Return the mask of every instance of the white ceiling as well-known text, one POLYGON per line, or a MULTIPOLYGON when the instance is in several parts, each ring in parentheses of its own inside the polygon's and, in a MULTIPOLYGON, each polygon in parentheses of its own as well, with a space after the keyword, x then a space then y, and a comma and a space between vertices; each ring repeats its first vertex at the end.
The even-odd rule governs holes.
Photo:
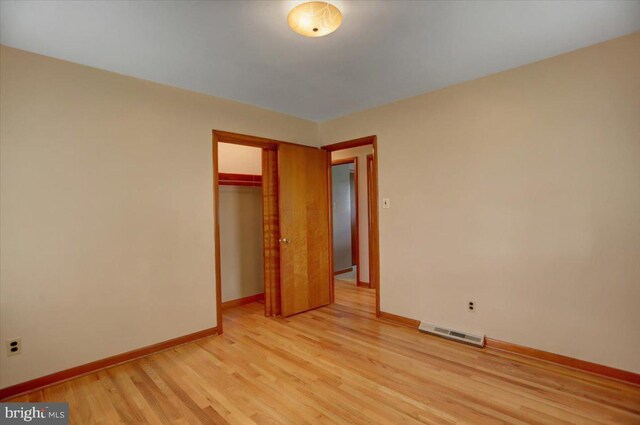
POLYGON ((287 27, 287 13, 298 1, 9 1, 0 2, 0 42, 5 45, 199 92, 236 100, 312 120, 321 121, 511 68, 640 30, 640 1, 459 1, 455 2, 407 1, 332 1, 344 12, 343 26, 327 37, 311 39, 299 36, 287 27))

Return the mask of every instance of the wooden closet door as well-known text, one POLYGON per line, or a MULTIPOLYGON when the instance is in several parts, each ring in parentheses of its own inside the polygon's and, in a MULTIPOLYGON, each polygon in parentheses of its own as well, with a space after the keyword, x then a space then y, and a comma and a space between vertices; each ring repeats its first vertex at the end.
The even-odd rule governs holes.
POLYGON ((278 150, 279 200, 280 214, 280 246, 281 310, 283 316, 288 316, 329 304, 330 300, 332 274, 330 268, 329 248, 331 244, 328 201, 328 181, 329 153, 320 149, 289 145, 281 145, 278 150))
POLYGON ((280 273, 279 219, 277 153, 276 149, 262 149, 262 181, 263 203, 263 243, 264 265, 265 316, 276 316, 281 314, 280 273))

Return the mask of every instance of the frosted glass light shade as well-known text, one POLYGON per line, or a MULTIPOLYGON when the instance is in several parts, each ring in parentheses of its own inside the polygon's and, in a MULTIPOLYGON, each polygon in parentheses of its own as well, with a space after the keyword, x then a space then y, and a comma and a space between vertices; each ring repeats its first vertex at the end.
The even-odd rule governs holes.
POLYGON ((328 3, 324 2, 313 1, 304 3, 297 6, 291 10, 288 16, 288 24, 297 33, 307 37, 321 37, 329 34, 333 32, 341 25, 342 19, 342 15, 338 8, 328 3))

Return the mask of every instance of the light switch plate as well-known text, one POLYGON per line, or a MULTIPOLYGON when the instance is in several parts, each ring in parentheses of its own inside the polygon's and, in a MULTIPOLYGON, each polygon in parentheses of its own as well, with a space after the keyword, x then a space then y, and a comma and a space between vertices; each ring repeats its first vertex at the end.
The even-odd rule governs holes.
POLYGON ((389 209, 390 207, 390 198, 383 198, 383 208, 385 209, 389 209))

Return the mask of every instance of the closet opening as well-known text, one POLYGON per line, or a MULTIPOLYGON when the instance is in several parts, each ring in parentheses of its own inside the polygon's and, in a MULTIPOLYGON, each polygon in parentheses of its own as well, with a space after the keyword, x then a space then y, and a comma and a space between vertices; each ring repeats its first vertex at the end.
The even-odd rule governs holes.
POLYGON ((216 320, 219 335, 223 333, 223 311, 236 314, 236 310, 259 311, 266 316, 276 316, 281 314, 278 184, 278 141, 228 132, 213 130, 212 156, 213 164, 213 185, 214 203, 213 208, 215 259, 216 320), (240 308, 229 311, 233 307, 240 308))
MULTIPOLYGON (((220 245, 220 271, 223 278, 221 286, 221 306, 223 313, 227 309, 253 303, 264 305, 264 292, 263 226, 262 149, 255 147, 218 143, 218 198, 220 245)), ((235 314, 244 309, 237 309, 235 314)))
POLYGON ((331 271, 331 222, 329 214, 330 186, 330 154, 323 149, 253 136, 213 130, 213 185, 214 195, 213 214, 214 226, 216 309, 218 334, 223 332, 223 311, 228 310, 228 314, 259 313, 269 317, 281 315, 286 317, 330 304, 333 300, 333 275, 331 271))

